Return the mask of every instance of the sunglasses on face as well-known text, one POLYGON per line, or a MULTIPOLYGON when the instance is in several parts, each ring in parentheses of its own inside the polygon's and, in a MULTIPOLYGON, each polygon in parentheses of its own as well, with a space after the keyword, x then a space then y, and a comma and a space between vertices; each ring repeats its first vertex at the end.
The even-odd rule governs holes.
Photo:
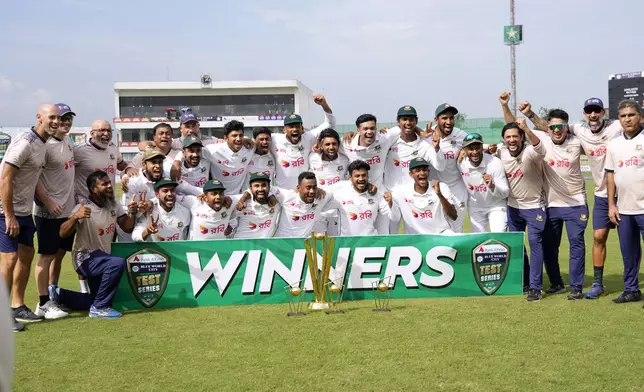
POLYGON ((473 140, 482 141, 482 137, 480 134, 476 133, 472 133, 467 135, 464 140, 466 142, 468 142, 473 140))
POLYGON ((588 107, 584 109, 584 113, 587 114, 595 113, 600 115, 603 110, 602 108, 596 107, 588 107))
POLYGON ((551 124, 553 125, 549 125, 549 129, 554 131, 555 130, 564 130, 569 126, 566 124, 551 124))

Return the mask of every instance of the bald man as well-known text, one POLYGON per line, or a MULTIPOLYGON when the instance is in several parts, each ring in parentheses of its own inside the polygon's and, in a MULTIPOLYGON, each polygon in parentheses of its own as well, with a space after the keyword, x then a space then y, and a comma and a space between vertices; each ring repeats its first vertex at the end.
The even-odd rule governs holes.
POLYGON ((55 105, 43 105, 38 109, 36 125, 29 131, 20 134, 14 138, 8 147, 0 167, 0 271, 8 290, 11 294, 11 303, 13 314, 13 331, 18 332, 25 329, 21 322, 35 322, 40 321, 44 318, 33 313, 24 303, 24 295, 30 273, 34 252, 34 237, 35 227, 32 215, 33 202, 36 186, 44 164, 47 139, 58 131, 60 124, 60 112, 55 105))

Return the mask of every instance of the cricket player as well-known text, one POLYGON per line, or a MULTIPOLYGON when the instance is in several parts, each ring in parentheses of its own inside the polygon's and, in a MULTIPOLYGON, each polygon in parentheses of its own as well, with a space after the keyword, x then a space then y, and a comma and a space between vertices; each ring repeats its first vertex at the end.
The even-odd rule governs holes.
POLYGON ((269 202, 269 196, 271 179, 268 174, 260 171, 251 174, 249 190, 251 197, 245 204, 241 210, 235 209, 232 215, 232 219, 237 220, 234 234, 234 238, 271 238, 276 230, 281 209, 281 205, 269 202))
POLYGON ((308 170, 309 166, 309 154, 310 154, 319 134, 322 130, 335 127, 335 119, 331 109, 323 95, 316 95, 313 102, 322 107, 325 113, 325 121, 319 126, 307 132, 304 132, 301 115, 295 114, 288 115, 284 120, 284 133, 273 135, 272 140, 272 147, 276 160, 276 186, 287 189, 294 189, 298 184, 299 174, 308 170))
MULTIPOLYGON (((570 132, 578 138, 587 157, 595 186, 592 218, 593 232, 593 283, 591 289, 583 296, 588 299, 597 299, 604 293, 603 278, 603 273, 606 256, 606 243, 610 229, 614 227, 608 217, 608 205, 604 164, 606 154, 607 144, 613 139, 622 135, 623 129, 619 122, 605 118, 604 104, 601 99, 593 97, 586 100, 583 108, 585 121, 577 124, 570 124, 570 132)), ((537 127, 547 131, 547 124, 532 112, 531 106, 527 101, 519 105, 522 112, 534 122, 537 127)))
POLYGON ((113 187, 108 173, 100 170, 90 174, 86 181, 89 195, 89 199, 81 199, 74 208, 70 217, 60 228, 60 236, 64 238, 71 236, 76 232, 76 238, 72 255, 72 260, 77 273, 85 276, 90 288, 90 293, 80 293, 58 288, 52 292, 54 301, 74 310, 89 310, 89 317, 106 318, 116 318, 122 315, 112 308, 112 302, 126 264, 123 258, 111 255, 111 246, 116 224, 120 226, 125 233, 132 233, 138 208, 134 200, 129 201, 127 211, 115 200, 113 187))
MULTIPOLYGON (((179 158, 178 163, 180 167, 181 177, 179 184, 180 184, 181 193, 185 194, 198 196, 202 193, 203 185, 210 179, 210 173, 211 163, 202 158, 203 142, 197 136, 191 135, 184 138, 183 143, 183 149, 181 153, 177 154, 179 158)), ((164 175, 167 174, 164 169, 164 175)))
POLYGON ((36 190, 36 200, 34 212, 38 242, 38 250, 39 256, 35 271, 35 276, 39 298, 35 313, 48 319, 57 319, 69 316, 50 297, 49 292, 56 288, 60 274, 61 264, 63 258, 67 252, 72 250, 73 242, 73 236, 63 239, 58 235, 60 227, 69 217, 75 205, 74 192, 74 166, 73 145, 68 135, 72 125, 75 114, 67 104, 60 103, 55 105, 61 115, 60 125, 57 132, 46 142, 45 163, 36 190))
POLYGON ((266 174, 273 183, 275 180, 275 164, 276 160, 271 150, 272 135, 270 129, 263 127, 254 130, 253 135, 255 146, 255 152, 248 164, 244 189, 248 189, 250 186, 250 177, 255 173, 261 172, 266 174))
POLYGON ((342 181, 326 189, 330 192, 330 200, 326 207, 330 209, 334 208, 338 211, 339 219, 339 236, 357 236, 378 235, 375 224, 377 217, 381 214, 387 216, 390 220, 394 218, 401 219, 391 210, 391 199, 385 200, 382 190, 378 190, 375 195, 369 193, 369 166, 365 161, 357 160, 348 165, 349 181, 342 181))
POLYGON ((394 214, 400 214, 404 223, 405 234, 443 234, 450 235, 454 233, 449 222, 457 219, 457 210, 455 204, 455 199, 448 186, 437 180, 432 180, 430 185, 430 163, 419 157, 410 160, 408 175, 413 179, 413 184, 404 184, 395 188, 389 195, 385 194, 385 198, 392 198, 394 214))
POLYGON ((222 239, 230 236, 234 228, 231 224, 231 218, 233 210, 233 206, 239 199, 239 194, 232 197, 225 196, 226 187, 218 180, 209 180, 204 185, 203 190, 203 194, 197 197, 188 195, 178 198, 178 202, 188 208, 191 213, 189 236, 189 240, 199 240, 222 239))
POLYGON ((154 183, 155 198, 151 200, 152 206, 151 210, 148 215, 142 215, 138 218, 132 234, 133 241, 140 242, 146 241, 151 242, 173 241, 186 240, 188 237, 188 230, 191 219, 191 213, 188 208, 176 202, 177 199, 176 188, 178 184, 168 178, 164 178, 154 183))
POLYGON ((624 291, 612 302, 617 303, 636 302, 642 299, 638 278, 641 260, 641 242, 640 237, 644 238, 644 192, 641 187, 644 182, 644 136, 641 122, 644 115, 642 108, 636 101, 626 100, 621 102, 618 107, 618 117, 623 130, 623 135, 612 140, 608 144, 605 165, 610 220, 617 228, 624 267, 624 291))
POLYGON ((36 187, 45 161, 46 143, 49 137, 57 132, 60 126, 60 113, 55 105, 41 105, 36 115, 37 122, 31 130, 20 134, 13 138, 3 158, 0 171, 0 272, 11 297, 11 304, 13 315, 13 332, 25 331, 25 327, 19 321, 28 323, 41 321, 44 317, 35 314, 24 304, 24 296, 29 277, 34 254, 33 234, 36 230, 32 216, 33 202, 36 187))
POLYGON ((467 207, 470 219, 472 233, 486 232, 489 226, 490 232, 505 232, 507 228, 507 198, 509 194, 509 187, 503 163, 497 158, 489 154, 483 154, 483 140, 481 135, 477 133, 471 133, 466 136, 463 142, 463 148, 466 153, 466 157, 458 166, 468 193, 467 207))

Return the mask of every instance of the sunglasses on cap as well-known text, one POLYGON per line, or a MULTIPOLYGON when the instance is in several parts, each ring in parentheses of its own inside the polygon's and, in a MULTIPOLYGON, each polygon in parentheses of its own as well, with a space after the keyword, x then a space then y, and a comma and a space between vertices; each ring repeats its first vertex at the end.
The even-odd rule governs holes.
POLYGON ((472 141, 473 140, 482 141, 482 136, 478 133, 471 133, 466 136, 464 140, 466 142, 472 141))
POLYGON ((554 131, 555 130, 563 130, 567 128, 568 126, 568 124, 551 124, 553 125, 549 125, 549 129, 554 131))
POLYGON ((585 108, 584 111, 585 114, 589 114, 593 113, 600 114, 603 110, 603 108, 590 106, 585 108))

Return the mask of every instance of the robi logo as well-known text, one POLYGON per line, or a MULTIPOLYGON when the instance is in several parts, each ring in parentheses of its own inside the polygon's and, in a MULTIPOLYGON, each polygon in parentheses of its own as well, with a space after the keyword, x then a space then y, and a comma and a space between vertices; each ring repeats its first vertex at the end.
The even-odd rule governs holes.
POLYGON ((64 162, 64 169, 67 170, 70 168, 74 167, 74 162, 73 157, 70 161, 64 162))
POLYGON ((357 214, 353 213, 354 212, 349 212, 349 218, 352 220, 357 220, 358 217, 357 214))
POLYGON ((588 155, 591 156, 596 157, 600 157, 606 155, 607 150, 605 145, 601 145, 598 149, 595 150, 591 149, 588 150, 588 155))
POLYGON ((315 220, 315 213, 311 213, 300 216, 298 216, 294 214, 292 216, 292 220, 295 221, 299 221, 300 219, 303 221, 315 220))
POLYGON ((283 167, 286 168, 290 167, 290 165, 288 161, 281 160, 280 162, 283 167))
POLYGON ((200 225, 199 228, 202 235, 204 235, 208 233, 208 228, 205 227, 200 225))
POLYGON ((217 160, 217 163, 220 164, 229 165, 229 161, 227 160, 217 160))
POLYGON ((400 165, 400 161, 399 160, 393 159, 394 166, 398 167, 400 165))
POLYGON ((249 222, 249 230, 254 230, 258 227, 257 226, 255 223, 249 222))
POLYGON ((619 168, 624 167, 628 167, 637 166, 639 165, 639 161, 637 157, 635 156, 633 156, 628 159, 629 160, 624 161, 620 160, 618 162, 618 166, 619 168))
POLYGON ((223 176, 228 176, 231 174, 225 170, 223 170, 222 173, 223 176))

